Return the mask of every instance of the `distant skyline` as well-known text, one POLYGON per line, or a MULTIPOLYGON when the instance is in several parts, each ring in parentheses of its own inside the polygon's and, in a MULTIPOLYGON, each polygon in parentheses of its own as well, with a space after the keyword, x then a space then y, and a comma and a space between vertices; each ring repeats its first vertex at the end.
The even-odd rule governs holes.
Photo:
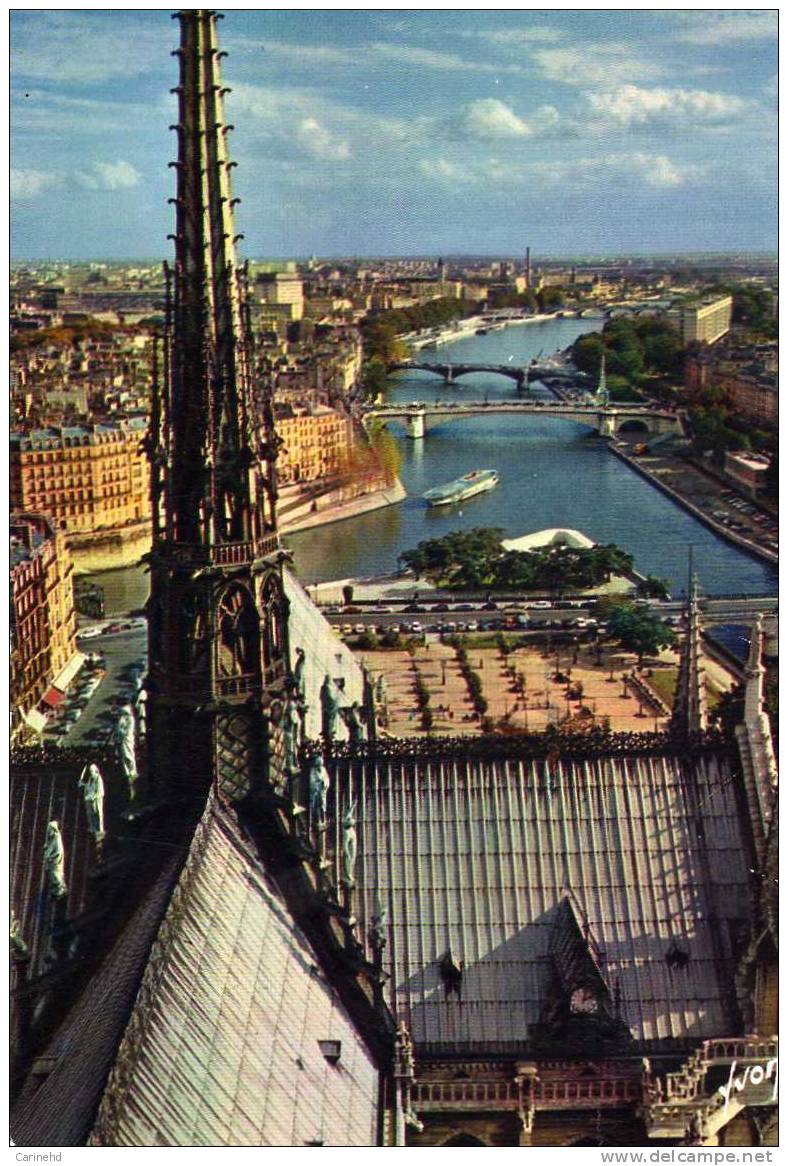
MULTIPOLYGON (((383 11, 229 11, 220 26, 228 121, 238 128, 229 138, 244 256, 517 254, 528 246, 541 255, 771 251, 777 246, 777 13, 764 10, 626 11, 383 11)), ((168 11, 31 10, 11 12, 11 254, 13 259, 153 258, 171 253, 173 176, 175 103, 177 26, 168 11)))

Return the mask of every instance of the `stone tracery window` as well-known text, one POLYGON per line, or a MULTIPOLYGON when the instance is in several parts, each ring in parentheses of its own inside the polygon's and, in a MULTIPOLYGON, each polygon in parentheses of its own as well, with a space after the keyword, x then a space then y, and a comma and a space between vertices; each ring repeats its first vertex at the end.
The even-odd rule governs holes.
POLYGON ((225 677, 240 676, 254 671, 258 661, 259 639, 257 619, 253 601, 248 591, 235 583, 224 591, 219 601, 217 612, 217 630, 218 674, 225 677))

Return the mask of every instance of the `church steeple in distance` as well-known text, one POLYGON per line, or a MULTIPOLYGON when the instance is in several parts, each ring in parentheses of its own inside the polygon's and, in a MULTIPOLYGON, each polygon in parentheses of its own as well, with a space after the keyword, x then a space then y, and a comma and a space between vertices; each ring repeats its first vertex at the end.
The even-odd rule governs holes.
POLYGON ((705 731, 708 726, 708 717, 702 633, 703 627, 698 595, 699 589, 698 575, 692 570, 692 559, 690 554, 688 592, 685 619, 686 625, 685 640, 681 651, 674 705, 671 721, 671 728, 684 737, 705 731))
POLYGON ((149 779, 154 790, 183 797, 212 780, 232 801, 246 795, 261 778, 269 752, 267 710, 280 705, 288 683, 287 612, 276 529, 275 438, 269 385, 257 375, 247 300, 247 276, 236 260, 232 194, 223 105, 215 12, 188 9, 177 14, 180 26, 178 105, 176 173, 174 263, 165 267, 167 299, 160 374, 155 370, 148 448, 152 470, 153 538, 149 611, 149 779))

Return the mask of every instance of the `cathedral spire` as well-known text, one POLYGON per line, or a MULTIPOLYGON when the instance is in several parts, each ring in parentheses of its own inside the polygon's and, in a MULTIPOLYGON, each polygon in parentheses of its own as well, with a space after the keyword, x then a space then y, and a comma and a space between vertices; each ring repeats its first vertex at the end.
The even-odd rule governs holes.
POLYGON ((690 559, 690 575, 685 619, 686 623, 685 641, 682 648, 671 724, 671 728, 682 735, 689 735, 705 731, 708 725, 704 659, 702 643, 703 627, 698 595, 699 587, 698 576, 692 571, 690 559))
POLYGON ((178 120, 172 127, 178 138, 177 177, 173 269, 167 272, 167 325, 162 434, 170 470, 163 486, 167 521, 161 525, 168 541, 193 545, 253 543, 275 529, 273 466, 257 464, 260 453, 272 463, 273 440, 259 429, 267 412, 255 398, 253 349, 246 314, 246 277, 237 262, 233 207, 239 201, 232 196, 226 134, 233 128, 225 123, 219 63, 215 12, 185 9, 176 15, 180 23, 180 46, 174 53, 179 59, 178 120))
POLYGON ((175 215, 174 264, 165 268, 166 321, 160 359, 154 371, 150 430, 147 443, 152 468, 153 540, 149 610, 149 774, 152 785, 183 795, 212 783, 230 800, 245 796, 267 778, 274 726, 268 711, 281 708, 289 683, 287 608, 275 516, 275 438, 269 386, 256 374, 245 277, 236 260, 230 173, 223 108, 215 12, 188 9, 177 14, 180 25, 178 104, 175 215))

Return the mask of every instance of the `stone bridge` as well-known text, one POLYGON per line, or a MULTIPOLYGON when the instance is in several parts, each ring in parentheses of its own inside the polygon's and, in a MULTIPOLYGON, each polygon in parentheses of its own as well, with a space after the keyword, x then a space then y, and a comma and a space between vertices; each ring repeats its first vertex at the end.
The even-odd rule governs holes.
POLYGON ((641 433, 645 436, 682 432, 679 419, 675 413, 646 406, 608 406, 534 402, 518 400, 504 401, 494 402, 472 402, 432 406, 421 403, 376 406, 365 413, 364 421, 375 419, 385 422, 391 420, 401 421, 409 437, 416 439, 424 437, 429 430, 446 423, 486 415, 538 416, 573 421, 587 426, 602 437, 611 438, 622 432, 641 433))
POLYGON ((393 372, 403 370, 419 370, 429 372, 442 377, 447 386, 453 384, 458 377, 477 372, 485 372, 501 375, 513 380, 517 383, 518 388, 523 388, 527 380, 527 370, 507 365, 479 364, 469 364, 457 363, 451 364, 429 363, 411 360, 388 364, 388 372, 393 372))

